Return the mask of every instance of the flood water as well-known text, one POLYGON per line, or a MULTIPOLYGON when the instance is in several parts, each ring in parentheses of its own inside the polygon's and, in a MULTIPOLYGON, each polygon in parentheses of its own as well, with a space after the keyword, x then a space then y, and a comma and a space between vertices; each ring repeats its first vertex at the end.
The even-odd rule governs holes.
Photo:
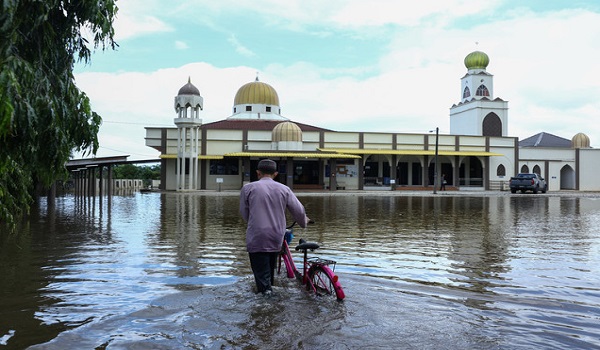
POLYGON ((347 297, 342 303, 309 295, 295 280, 277 277, 274 298, 253 294, 253 281, 244 244, 245 225, 239 215, 237 193, 138 193, 95 200, 61 197, 49 208, 44 201, 32 209, 32 215, 19 236, 0 235, 0 348, 67 349, 525 349, 600 349, 600 196, 519 195, 450 195, 320 194, 297 194, 317 224, 295 231, 296 240, 301 237, 322 244, 316 255, 338 261, 336 269, 347 297))

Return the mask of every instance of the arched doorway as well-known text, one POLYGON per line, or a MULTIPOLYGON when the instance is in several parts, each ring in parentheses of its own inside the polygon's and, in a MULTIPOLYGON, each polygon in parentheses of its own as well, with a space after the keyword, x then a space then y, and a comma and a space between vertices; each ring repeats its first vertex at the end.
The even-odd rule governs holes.
POLYGON ((467 187, 484 187, 484 169, 483 165, 481 161, 478 157, 472 156, 463 158, 460 162, 459 171, 459 185, 467 187))
MULTIPOLYGON (((453 170, 453 165, 452 161, 449 157, 445 156, 438 156, 438 185, 439 187, 439 182, 443 176, 449 186, 454 185, 453 170)), ((435 162, 435 158, 431 158, 428 169, 428 178, 429 184, 433 185, 434 183, 435 162)))
POLYGON ((422 185, 423 167, 422 160, 415 156, 403 156, 397 161, 396 170, 396 184, 401 185, 422 185))
POLYGON ((500 118, 495 113, 491 112, 484 118, 482 125, 482 131, 483 136, 493 136, 502 137, 502 122, 500 118))
POLYGON ((388 186, 390 183, 391 168, 390 167, 390 160, 384 155, 369 155, 366 159, 364 165, 363 171, 364 177, 364 186, 379 186, 383 185, 388 186))
POLYGON ((571 166, 567 165, 566 165, 561 168, 560 173, 560 189, 563 190, 575 190, 576 188, 576 175, 574 170, 571 166))

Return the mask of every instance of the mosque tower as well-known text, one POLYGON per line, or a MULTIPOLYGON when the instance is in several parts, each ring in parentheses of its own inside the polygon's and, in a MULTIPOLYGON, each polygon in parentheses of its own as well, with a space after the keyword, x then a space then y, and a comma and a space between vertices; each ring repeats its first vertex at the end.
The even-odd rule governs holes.
POLYGON ((508 122, 508 102, 498 98, 494 98, 493 87, 493 76, 485 70, 489 63, 488 55, 480 51, 475 51, 465 56, 464 63, 468 71, 466 75, 461 78, 461 99, 459 103, 453 105, 450 109, 450 134, 457 135, 496 136, 507 136, 508 122))
POLYGON ((198 182, 199 168, 198 163, 200 127, 202 124, 199 113, 203 108, 203 99, 198 89, 191 82, 190 77, 187 84, 182 87, 175 98, 174 105, 178 117, 173 120, 177 127, 178 136, 176 173, 177 183, 176 187, 177 191, 190 190, 194 190, 198 189, 198 182))

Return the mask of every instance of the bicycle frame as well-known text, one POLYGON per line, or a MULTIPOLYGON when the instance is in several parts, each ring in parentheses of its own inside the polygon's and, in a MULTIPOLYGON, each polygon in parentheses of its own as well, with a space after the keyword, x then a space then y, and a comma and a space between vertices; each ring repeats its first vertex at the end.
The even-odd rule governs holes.
MULTIPOLYGON (((318 243, 306 242, 300 239, 300 243, 295 250, 303 250, 303 262, 302 273, 298 270, 294 262, 288 243, 288 236, 282 244, 282 248, 279 256, 278 273, 281 271, 281 262, 283 261, 285 265, 288 279, 296 277, 306 288, 318 295, 335 293, 338 300, 342 300, 346 297, 338 280, 338 276, 334 274, 334 271, 336 262, 332 260, 327 260, 316 257, 308 259, 308 250, 313 251, 319 247, 318 243)), ((286 236, 292 235, 292 231, 291 227, 286 230, 286 236)), ((291 236, 289 240, 291 243, 291 236)))

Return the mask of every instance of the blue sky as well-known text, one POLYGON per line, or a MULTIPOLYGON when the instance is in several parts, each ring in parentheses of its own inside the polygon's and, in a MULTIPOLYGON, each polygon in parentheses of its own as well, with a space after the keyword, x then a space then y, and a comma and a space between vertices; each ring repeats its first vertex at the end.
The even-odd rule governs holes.
POLYGON ((220 1, 189 0, 185 1, 128 0, 116 2, 120 9, 115 28, 119 48, 115 51, 96 51, 91 64, 76 66, 77 85, 91 97, 92 106, 103 118, 98 156, 130 154, 132 159, 152 158, 159 154, 144 145, 145 126, 173 126, 173 98, 190 77, 204 98, 203 122, 210 122, 230 116, 237 89, 257 76, 274 87, 279 95, 283 115, 295 121, 341 131, 426 132, 438 126, 441 133, 449 133, 449 108, 460 99, 460 78, 467 72, 462 60, 473 50, 485 51, 490 57, 488 72, 494 75, 494 96, 509 101, 509 135, 524 138, 543 131, 569 139, 578 132, 586 132, 594 147, 600 147, 600 89, 600 1, 508 1, 422 0, 418 2, 393 0, 301 1, 256 0, 220 1))

